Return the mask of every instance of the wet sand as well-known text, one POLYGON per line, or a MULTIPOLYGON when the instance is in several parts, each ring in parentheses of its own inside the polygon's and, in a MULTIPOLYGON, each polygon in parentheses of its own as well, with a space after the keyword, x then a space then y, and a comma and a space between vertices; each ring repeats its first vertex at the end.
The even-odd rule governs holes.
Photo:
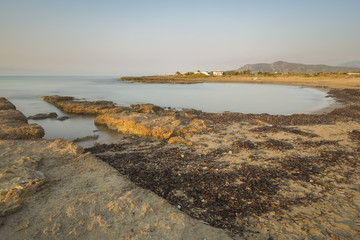
MULTIPOLYGON (((66 197, 70 200, 62 205, 62 209, 69 209, 65 215, 54 211, 50 225, 40 221, 38 227, 26 222, 26 216, 34 213, 31 207, 41 195, 48 195, 52 200, 55 196, 45 188, 25 196, 25 205, 17 212, 2 218, 3 225, 0 229, 1 233, 20 237, 28 235, 43 238, 51 236, 61 239, 67 234, 71 237, 70 225, 74 226, 76 236, 95 238, 106 232, 110 238, 146 239, 150 238, 193 239, 201 238, 216 239, 227 237, 237 239, 356 239, 360 232, 360 188, 359 162, 360 154, 360 89, 342 89, 343 84, 350 88, 355 88, 357 83, 341 82, 329 93, 341 102, 342 106, 326 113, 309 115, 299 114, 288 116, 277 115, 229 113, 219 114, 204 113, 199 111, 147 112, 126 109, 128 113, 111 113, 107 118, 120 114, 128 120, 130 116, 145 116, 144 119, 160 119, 173 117, 172 121, 160 126, 168 127, 176 125, 176 134, 160 138, 145 137, 137 130, 138 136, 124 134, 116 144, 102 144, 86 149, 87 154, 74 153, 75 144, 39 140, 11 142, 7 140, 1 141, 2 158, 13 164, 20 151, 30 157, 39 154, 25 146, 48 144, 55 148, 44 153, 39 161, 43 161, 58 152, 71 154, 75 164, 72 171, 56 156, 57 165, 63 176, 57 176, 55 181, 44 185, 62 192, 65 185, 69 184, 66 197), (135 223, 109 213, 111 206, 123 206, 117 210, 137 217, 144 207, 135 203, 149 204, 151 210, 147 209, 135 223), (122 190, 113 192, 113 188, 121 188, 125 177, 140 187, 133 186, 135 192, 150 190, 151 198, 136 194, 138 198, 122 190), (204 124, 201 131, 190 132, 181 125, 195 119, 204 124), (110 198, 121 199, 136 206, 128 209, 119 203, 110 202, 110 198), (167 211, 162 211, 163 207, 153 199, 164 199, 171 204, 167 211), (111 189, 104 179, 108 173, 98 174, 102 169, 111 172, 111 189), (71 200, 81 206, 79 212, 70 209, 71 200), (68 175, 87 175, 80 182, 68 175), (118 175, 108 165, 100 163, 98 158, 112 166, 122 175, 118 175), (116 229, 120 224, 128 235, 123 235, 116 229), (20 230, 15 233, 11 226, 15 224, 20 230), (185 141, 169 141, 174 137, 185 141), (174 219, 171 226, 163 224, 174 219), (180 215, 173 218, 169 211, 180 215), (84 192, 78 195, 79 185, 84 192), (106 195, 102 201, 101 193, 106 195), (134 229, 135 225, 142 226, 134 229)), ((42 201, 43 206, 49 206, 46 201, 42 201)), ((145 125, 150 128, 155 126, 145 125)))

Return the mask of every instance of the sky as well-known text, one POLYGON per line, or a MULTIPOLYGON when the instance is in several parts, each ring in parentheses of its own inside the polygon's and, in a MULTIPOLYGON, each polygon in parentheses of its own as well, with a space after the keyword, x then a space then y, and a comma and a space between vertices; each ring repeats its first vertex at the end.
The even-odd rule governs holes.
POLYGON ((230 70, 252 63, 270 63, 280 60, 297 63, 338 65, 350 61, 360 60, 360 0, 194 0, 117 0, 0 0, 0 75, 71 76, 134 76, 193 71, 230 70))

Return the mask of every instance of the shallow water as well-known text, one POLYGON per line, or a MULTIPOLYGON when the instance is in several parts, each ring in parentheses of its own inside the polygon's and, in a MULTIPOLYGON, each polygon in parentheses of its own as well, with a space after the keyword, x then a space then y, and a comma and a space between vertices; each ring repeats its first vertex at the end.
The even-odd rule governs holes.
MULTIPOLYGON (((231 83, 172 84, 149 84, 120 82, 116 81, 117 77, 0 77, 0 95, 14 103, 18 109, 28 116, 40 113, 57 112, 60 117, 68 115, 37 97, 47 95, 65 95, 88 100, 110 100, 119 105, 127 106, 138 103, 151 103, 164 107, 170 107, 178 109, 191 108, 209 112, 221 113, 225 111, 235 112, 280 114, 289 115, 295 113, 309 113, 323 109, 334 103, 333 99, 326 97, 327 93, 316 89, 292 86, 231 83)), ((93 118, 74 116, 70 120, 60 121, 51 119, 31 121, 38 123, 44 127, 46 133, 45 138, 52 138, 63 137, 70 140, 79 137, 98 134, 100 141, 113 137, 110 133, 99 128, 93 124, 93 118)))

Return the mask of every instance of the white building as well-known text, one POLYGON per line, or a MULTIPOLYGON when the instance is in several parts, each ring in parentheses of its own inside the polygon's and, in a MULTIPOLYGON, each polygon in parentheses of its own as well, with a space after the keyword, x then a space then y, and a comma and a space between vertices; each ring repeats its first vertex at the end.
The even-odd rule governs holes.
POLYGON ((214 71, 213 74, 215 76, 222 76, 223 75, 223 71, 217 70, 218 71, 214 71))
POLYGON ((193 73, 196 74, 203 74, 208 76, 210 74, 207 72, 203 72, 197 71, 193 73))

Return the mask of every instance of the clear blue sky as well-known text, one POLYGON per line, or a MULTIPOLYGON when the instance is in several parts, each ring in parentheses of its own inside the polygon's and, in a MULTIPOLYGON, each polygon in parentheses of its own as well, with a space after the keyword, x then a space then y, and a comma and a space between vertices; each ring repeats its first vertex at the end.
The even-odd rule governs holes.
POLYGON ((272 62, 279 60, 309 64, 319 63, 333 65, 360 59, 360 0, 194 0, 131 0, 126 1, 104 0, 0 0, 0 75, 108 75, 116 76, 172 73, 178 71, 211 70, 228 70, 235 69, 247 63, 272 62))

